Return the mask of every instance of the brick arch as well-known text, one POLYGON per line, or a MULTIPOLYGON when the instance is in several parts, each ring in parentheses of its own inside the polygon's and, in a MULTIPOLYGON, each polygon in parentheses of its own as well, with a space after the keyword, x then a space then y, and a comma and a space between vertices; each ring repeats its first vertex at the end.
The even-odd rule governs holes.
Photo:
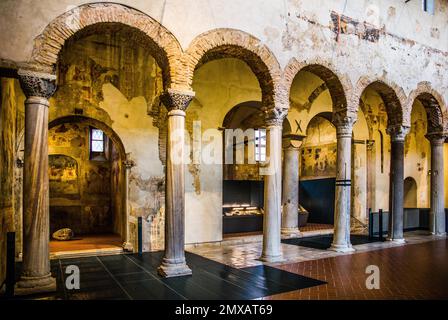
POLYGON ((186 68, 182 82, 184 83, 186 88, 191 88, 193 80, 194 71, 202 65, 213 60, 223 58, 236 58, 245 62, 253 71, 259 82, 262 93, 262 99, 263 107, 268 108, 274 107, 284 109, 288 108, 287 100, 285 100, 285 91, 282 82, 282 74, 280 66, 276 58, 273 54, 260 40, 245 32, 233 29, 214 29, 199 35, 192 41, 184 56, 183 64, 186 68))
POLYGON ((284 79, 287 90, 287 96, 289 97, 292 84, 295 78, 300 71, 306 71, 314 74, 324 81, 326 88, 330 91, 330 95, 333 103, 333 112, 338 112, 356 114, 358 105, 352 105, 347 98, 351 96, 352 86, 348 76, 342 75, 330 64, 320 59, 316 59, 311 61, 299 61, 293 58, 284 69, 284 79))
POLYGON ((45 72, 54 73, 60 52, 65 42, 83 29, 97 25, 113 23, 123 25, 136 30, 138 35, 147 42, 152 50, 152 54, 165 74, 165 84, 169 86, 176 87, 175 77, 176 66, 182 54, 182 50, 179 43, 172 33, 171 33, 157 21, 143 13, 133 8, 115 3, 92 3, 78 6, 60 15, 47 25, 41 34, 35 38, 32 56, 29 63, 45 72))
MULTIPOLYGON (((412 111, 412 107, 415 101, 416 100, 420 101, 424 107, 426 112, 428 124, 428 133, 443 132, 443 131, 447 132, 448 120, 448 113, 446 109, 446 105, 442 96, 436 91, 432 88, 430 82, 420 82, 415 90, 411 92, 408 98, 407 105, 410 107, 406 110, 411 114, 412 111)), ((411 116, 409 113, 409 118, 411 116)))
POLYGON ((389 81, 383 77, 379 78, 361 77, 358 81, 353 91, 351 99, 352 103, 356 103, 359 105, 361 97, 365 90, 371 89, 377 92, 381 97, 385 105, 388 121, 388 125, 392 126, 401 125, 408 127, 410 127, 410 112, 405 111, 407 104, 407 98, 403 89, 394 83, 389 81))

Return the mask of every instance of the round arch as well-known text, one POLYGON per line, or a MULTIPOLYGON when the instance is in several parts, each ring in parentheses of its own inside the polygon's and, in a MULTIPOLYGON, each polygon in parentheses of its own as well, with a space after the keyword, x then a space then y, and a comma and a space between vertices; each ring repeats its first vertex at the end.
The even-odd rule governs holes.
POLYGON ((384 78, 379 78, 361 77, 358 81, 354 89, 352 97, 353 101, 357 101, 358 106, 361 102, 361 97, 365 90, 372 89, 380 95, 384 103, 386 109, 388 121, 388 125, 401 125, 410 127, 410 112, 407 112, 406 107, 407 103, 407 99, 403 89, 394 83, 389 81, 384 78))
POLYGON ((320 60, 300 62, 294 58, 293 58, 286 67, 284 71, 285 87, 286 85, 288 100, 290 95, 290 91, 294 80, 298 73, 302 71, 307 71, 319 77, 324 82, 326 87, 329 90, 333 105, 333 112, 347 111, 356 115, 357 105, 351 105, 347 98, 351 96, 352 88, 351 83, 348 77, 337 72, 331 65, 320 60))
POLYGON ((432 88, 429 82, 420 82, 415 90, 410 93, 407 103, 410 107, 408 112, 412 112, 412 106, 416 100, 420 101, 424 107, 426 112, 428 124, 428 133, 433 133, 447 131, 443 129, 447 126, 448 116, 443 97, 436 91, 432 88))
POLYGON ((412 177, 409 176, 404 179, 404 185, 403 204, 404 208, 417 208, 417 184, 416 180, 412 177))
POLYGON ((194 71, 202 65, 210 61, 223 58, 236 58, 245 62, 256 76, 259 82, 262 93, 262 99, 263 107, 271 108, 280 106, 281 109, 287 109, 288 105, 285 96, 282 84, 282 74, 280 66, 276 58, 273 54, 260 40, 245 32, 234 29, 214 29, 201 34, 194 39, 185 53, 183 66, 186 65, 184 83, 187 88, 191 88, 193 80, 194 71))
POLYGON ((48 127, 50 129, 62 124, 71 123, 81 124, 102 130, 112 142, 118 153, 118 177, 115 185, 117 189, 113 194, 111 190, 111 200, 115 193, 115 198, 119 205, 117 210, 114 214, 113 227, 115 232, 119 234, 122 240, 126 244, 129 239, 129 229, 127 226, 128 222, 128 200, 127 193, 123 191, 126 189, 127 183, 126 179, 128 179, 126 174, 125 163, 127 156, 125 148, 122 141, 118 135, 110 126, 99 120, 81 115, 70 115, 57 118, 49 122, 48 127))
POLYGON ((135 9, 127 6, 115 3, 90 3, 78 6, 62 14, 54 19, 35 40, 35 42, 30 62, 46 72, 54 73, 60 52, 66 41, 84 30, 88 32, 98 31, 101 25, 111 24, 126 26, 136 31, 136 37, 145 42, 151 50, 151 53, 154 57, 164 73, 164 82, 166 86, 177 87, 176 66, 179 62, 182 52, 181 46, 173 34, 154 19, 135 9))
POLYGON ((117 148, 121 158, 123 161, 126 159, 126 155, 125 148, 119 136, 113 129, 103 122, 86 116, 80 115, 68 115, 70 116, 65 116, 57 118, 49 122, 48 128, 50 129, 56 126, 64 123, 75 122, 86 124, 97 128, 101 130, 110 138, 117 148))

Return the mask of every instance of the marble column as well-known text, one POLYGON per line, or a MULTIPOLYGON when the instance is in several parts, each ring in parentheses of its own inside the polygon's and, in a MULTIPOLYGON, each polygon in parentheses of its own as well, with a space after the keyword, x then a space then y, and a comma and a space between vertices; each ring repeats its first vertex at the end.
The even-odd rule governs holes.
POLYGON ((192 271, 186 264, 184 247, 185 243, 185 166, 184 151, 185 139, 184 135, 185 129, 185 111, 194 96, 194 92, 186 91, 186 92, 169 89, 161 96, 161 100, 168 110, 166 161, 165 218, 165 251, 163 260, 161 265, 158 269, 158 273, 163 277, 172 277, 188 275, 192 275, 192 271))
POLYGON ((16 285, 15 294, 20 295, 56 291, 56 281, 51 275, 49 253, 49 188, 48 165, 48 117, 49 99, 56 89, 55 76, 26 70, 19 70, 18 73, 21 86, 26 96, 25 107, 25 143, 23 177, 23 260, 21 276, 16 285))
POLYGON ((444 153, 443 148, 446 136, 442 134, 428 134, 427 137, 430 141, 431 145, 431 169, 430 210, 430 233, 437 235, 444 235, 446 232, 445 212, 444 189, 444 153))
POLYGON ((292 236, 300 234, 298 224, 299 189, 299 148, 295 147, 288 141, 286 146, 283 150, 283 168, 282 191, 282 208, 281 231, 282 235, 292 236))
POLYGON ((399 125, 397 126, 391 126, 386 129, 391 138, 391 151, 390 174, 389 201, 389 233, 388 240, 403 244, 405 241, 403 235, 403 221, 404 213, 403 209, 404 195, 404 143, 406 135, 409 131, 409 127, 399 125))
POLYGON ((282 261, 281 240, 281 207, 282 185, 281 169, 282 135, 282 128, 283 120, 286 115, 286 111, 274 109, 267 112, 266 123, 266 144, 267 148, 266 153, 269 158, 267 165, 261 172, 264 177, 264 208, 263 231, 263 244, 262 253, 260 260, 268 262, 282 261))
POLYGON ((343 117, 342 119, 336 119, 333 121, 336 127, 337 133, 337 167, 335 189, 335 201, 334 224, 334 232, 332 245, 329 250, 340 252, 349 252, 354 251, 350 241, 350 215, 351 203, 351 164, 352 130, 355 119, 347 117, 343 117))
POLYGON ((133 250, 133 246, 130 237, 129 219, 130 215, 130 210, 129 187, 129 182, 131 169, 135 166, 135 162, 134 161, 130 159, 130 155, 128 152, 126 155, 126 159, 123 163, 123 164, 125 168, 125 207, 126 205, 125 213, 126 215, 124 223, 125 223, 125 240, 123 244, 123 249, 126 251, 132 252, 133 250))
POLYGON ((376 209, 376 151, 375 140, 367 140, 367 198, 367 209, 371 208, 374 212, 376 209))

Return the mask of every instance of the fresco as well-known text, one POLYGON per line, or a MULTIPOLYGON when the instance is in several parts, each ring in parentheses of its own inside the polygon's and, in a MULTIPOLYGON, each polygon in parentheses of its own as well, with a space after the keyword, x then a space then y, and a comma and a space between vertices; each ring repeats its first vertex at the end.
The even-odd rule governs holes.
POLYGON ((52 197, 76 195, 78 199, 80 194, 79 186, 79 182, 78 165, 77 161, 73 158, 69 156, 63 155, 49 155, 49 170, 50 192, 52 197))

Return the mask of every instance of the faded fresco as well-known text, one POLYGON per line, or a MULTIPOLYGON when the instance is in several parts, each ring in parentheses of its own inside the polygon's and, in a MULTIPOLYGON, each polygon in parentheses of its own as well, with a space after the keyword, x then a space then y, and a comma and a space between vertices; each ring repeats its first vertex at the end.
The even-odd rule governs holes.
POLYGON ((330 122, 324 118, 319 116, 317 116, 310 121, 307 130, 307 136, 304 141, 301 150, 300 179, 305 180, 315 179, 332 178, 336 176, 336 163, 337 155, 336 134, 336 130, 330 122))
POLYGON ((76 160, 68 156, 62 155, 49 155, 49 170, 50 194, 54 197, 63 196, 61 197, 75 196, 74 199, 79 198, 80 194, 79 183, 78 164, 76 160))
POLYGON ((111 192, 111 166, 110 149, 105 147, 105 158, 98 160, 90 160, 89 135, 90 126, 86 123, 78 122, 59 124, 49 130, 49 169, 50 191, 50 231, 53 232, 61 228, 71 228, 77 234, 105 233, 113 231, 113 212, 111 201, 114 196, 111 192))

